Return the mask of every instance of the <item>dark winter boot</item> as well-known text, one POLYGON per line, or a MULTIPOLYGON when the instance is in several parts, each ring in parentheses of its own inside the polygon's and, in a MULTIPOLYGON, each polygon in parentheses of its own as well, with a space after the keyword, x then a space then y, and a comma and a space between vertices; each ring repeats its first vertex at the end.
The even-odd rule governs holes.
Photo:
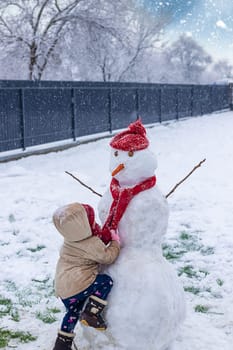
POLYGON ((90 296, 81 315, 80 320, 81 323, 87 326, 89 326, 101 331, 106 330, 107 326, 101 314, 108 302, 93 295, 91 296, 90 296))
POLYGON ((58 333, 57 337, 53 350, 70 350, 72 349, 72 345, 75 334, 73 333, 67 333, 63 331, 59 330, 58 333))

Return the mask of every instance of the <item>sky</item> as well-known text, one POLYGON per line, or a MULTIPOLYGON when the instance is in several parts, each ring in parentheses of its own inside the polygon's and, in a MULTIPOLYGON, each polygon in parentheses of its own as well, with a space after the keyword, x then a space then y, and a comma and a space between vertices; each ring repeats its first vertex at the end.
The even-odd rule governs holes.
POLYGON ((172 41, 176 39, 180 34, 185 33, 192 36, 196 40, 205 48, 207 52, 218 59, 227 58, 232 65, 233 63, 233 0, 145 0, 145 6, 149 8, 153 11, 161 11, 172 14, 172 19, 168 29, 167 38, 172 41))
MULTIPOLYGON (((147 129, 147 134, 152 152, 156 154, 158 162, 156 173, 157 180, 156 184, 165 195, 205 157, 207 161, 191 175, 168 199, 170 212, 167 231, 164 237, 164 254, 179 276, 180 281, 186 292, 187 315, 172 350, 231 350, 233 330, 232 316, 233 312, 233 234, 232 212, 233 174, 232 160, 233 154, 233 111, 210 115, 163 123, 147 129)), ((20 343, 18 338, 11 340, 6 350, 14 348, 18 350, 45 350, 52 349, 60 323, 65 311, 60 300, 54 297, 53 280, 62 238, 52 225, 52 214, 60 206, 78 201, 92 205, 96 210, 100 199, 94 194, 64 172, 69 171, 98 192, 103 194, 108 187, 111 177, 109 172, 110 138, 94 141, 63 151, 28 157, 15 161, 0 164, 0 186, 1 190, 0 213, 0 262, 1 266, 0 281, 0 321, 6 330, 27 331, 38 338, 34 342, 20 343)), ((148 299, 147 288, 138 283, 138 289, 132 289, 132 297, 139 296, 146 302, 147 310, 152 306, 148 299)), ((76 340, 79 350, 94 350, 83 345, 82 330, 78 326, 76 340)), ((127 280, 137 277, 138 270, 134 270, 134 275, 123 265, 127 280)), ((131 322, 124 327, 122 338, 126 337, 131 322)), ((137 248, 142 258, 148 250, 137 248)), ((119 307, 119 326, 122 322, 121 306, 117 303, 119 307)), ((151 350, 145 344, 145 337, 141 349, 151 350)), ((110 303, 115 301, 113 289, 111 293, 110 303)), ((153 214, 149 213, 144 219, 146 223, 153 214)), ((121 249, 121 256, 127 258, 125 250, 121 249)), ((94 349, 106 350, 106 347, 95 347, 94 349)), ((148 326, 143 323, 143 329, 147 332, 148 326)), ((112 346, 107 345, 107 350, 112 350, 112 346)), ((116 280, 113 288, 118 287, 116 280)), ((128 345, 127 349, 136 349, 128 345)), ((150 236, 151 231, 145 233, 150 236)), ((145 313, 140 314, 147 317, 145 313)))

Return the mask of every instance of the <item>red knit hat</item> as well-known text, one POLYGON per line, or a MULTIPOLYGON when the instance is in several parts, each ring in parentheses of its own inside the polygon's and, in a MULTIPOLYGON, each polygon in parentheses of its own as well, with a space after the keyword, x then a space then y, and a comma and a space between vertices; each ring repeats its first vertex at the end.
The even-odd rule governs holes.
POLYGON ((86 204, 82 204, 82 205, 86 211, 89 223, 91 228, 92 234, 93 236, 97 236, 98 237, 107 245, 112 239, 110 230, 102 230, 98 223, 95 222, 95 214, 94 210, 90 205, 86 204))
POLYGON ((91 227, 91 229, 93 228, 95 221, 95 215, 94 210, 90 205, 86 204, 82 204, 82 205, 86 211, 89 223, 91 227))
POLYGON ((127 130, 120 133, 113 137, 113 138, 110 143, 110 146, 117 149, 125 151, 135 151, 144 149, 148 147, 149 146, 149 142, 146 136, 146 130, 142 124, 140 119, 129 125, 127 130))

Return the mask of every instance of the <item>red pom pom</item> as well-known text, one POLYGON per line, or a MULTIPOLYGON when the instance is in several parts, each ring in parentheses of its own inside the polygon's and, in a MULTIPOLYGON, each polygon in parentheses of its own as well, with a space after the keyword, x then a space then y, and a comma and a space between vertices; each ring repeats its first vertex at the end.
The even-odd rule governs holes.
POLYGON ((141 119, 139 119, 133 123, 130 124, 128 128, 129 128, 129 131, 133 134, 138 134, 144 136, 146 135, 146 130, 142 123, 141 124, 141 119))

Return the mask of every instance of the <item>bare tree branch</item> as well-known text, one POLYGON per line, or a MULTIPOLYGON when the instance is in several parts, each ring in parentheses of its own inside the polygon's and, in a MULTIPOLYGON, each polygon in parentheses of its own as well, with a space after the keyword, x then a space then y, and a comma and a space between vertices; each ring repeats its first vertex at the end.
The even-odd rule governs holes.
POLYGON ((25 44, 29 47, 30 45, 23 37, 15 35, 10 27, 1 15, 0 17, 0 26, 2 25, 9 33, 9 35, 5 34, 5 38, 11 39, 12 41, 16 40, 15 41, 23 42, 25 44))
POLYGON ((174 186, 166 196, 167 199, 174 191, 175 191, 177 187, 183 183, 194 171, 202 165, 202 162, 203 164, 206 160, 207 159, 202 159, 204 160, 200 161, 200 163, 195 166, 183 179, 174 186))
POLYGON ((40 21, 42 17, 43 12, 50 0, 45 0, 40 9, 38 13, 38 14, 34 28, 34 30, 33 34, 36 35, 40 22, 40 21))
MULTIPOLYGON (((177 188, 179 186, 197 169, 198 168, 207 160, 205 159, 203 159, 203 160, 199 162, 200 163, 196 165, 182 180, 177 183, 165 197, 168 198, 177 188)), ((102 197, 102 195, 94 190, 94 189, 87 185, 85 183, 75 176, 67 171, 64 172, 66 173, 72 177, 76 180, 83 186, 88 189, 92 192, 100 197, 102 197)))
POLYGON ((67 171, 64 172, 66 173, 72 177, 76 180, 82 185, 88 189, 92 192, 100 197, 102 197, 102 195, 91 188, 91 187, 87 185, 72 174, 67 171))
POLYGON ((53 42, 50 46, 47 52, 44 57, 44 61, 42 65, 41 67, 40 65, 39 76, 39 80, 40 80, 43 73, 48 63, 49 59, 55 48, 59 40, 59 33, 62 31, 63 27, 62 25, 58 30, 56 34, 56 36, 53 42))
POLYGON ((61 12, 61 9, 59 5, 57 0, 55 0, 55 7, 57 8, 58 12, 61 12))

